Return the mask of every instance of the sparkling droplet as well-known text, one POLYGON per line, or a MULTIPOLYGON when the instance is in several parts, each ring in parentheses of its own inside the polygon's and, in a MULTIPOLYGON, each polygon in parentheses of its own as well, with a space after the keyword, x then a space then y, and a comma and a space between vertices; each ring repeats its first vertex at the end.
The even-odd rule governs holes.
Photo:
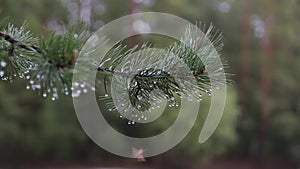
POLYGON ((34 84, 34 81, 32 80, 30 80, 30 84, 34 84))
POLYGON ((57 99, 54 97, 52 97, 52 101, 55 101, 57 99))
POLYGON ((0 64, 3 68, 7 66, 7 63, 3 61, 1 61, 0 64))
POLYGON ((35 85, 34 87, 37 89, 41 89, 41 85, 35 85))
POLYGON ((75 97, 79 97, 81 95, 78 93, 72 93, 72 97, 75 98, 75 97))
POLYGON ((47 97, 47 94, 45 93, 43 93, 43 97, 47 97))
POLYGON ((106 94, 103 96, 107 97, 110 95, 106 94))
POLYGON ((0 77, 3 77, 4 76, 4 72, 2 71, 0 71, 0 77))
POLYGON ((138 100, 142 100, 142 96, 138 95, 137 98, 138 100))
POLYGON ((27 88, 29 91, 30 87, 31 86, 26 86, 26 90, 27 88))

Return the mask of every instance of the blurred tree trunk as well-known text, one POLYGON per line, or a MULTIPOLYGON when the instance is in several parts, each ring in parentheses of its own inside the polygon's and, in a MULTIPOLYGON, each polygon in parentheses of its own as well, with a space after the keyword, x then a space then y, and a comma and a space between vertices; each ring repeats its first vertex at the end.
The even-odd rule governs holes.
MULTIPOLYGON (((138 12, 139 10, 139 4, 133 0, 129 0, 128 5, 129 14, 133 14, 138 12)), ((129 48, 131 48, 138 44, 140 41, 140 36, 136 35, 137 36, 133 36, 128 39, 127 43, 129 48)), ((134 23, 136 22, 135 18, 131 17, 132 18, 131 23, 131 29, 132 33, 136 33, 134 29, 134 23)))
POLYGON ((242 44, 241 47, 241 51, 242 61, 240 71, 241 69, 241 74, 239 78, 241 83, 240 84, 240 99, 243 105, 241 117, 243 119, 246 113, 247 109, 246 103, 248 95, 248 90, 249 74, 250 54, 250 45, 251 37, 250 39, 251 34, 250 17, 249 18, 250 8, 250 4, 249 0, 244 0, 243 3, 243 9, 244 13, 242 21, 242 33, 241 40, 242 44))
POLYGON ((92 0, 80 0, 79 18, 80 16, 79 20, 81 20, 85 23, 89 25, 91 24, 91 20, 92 4, 92 0))
POLYGON ((273 47, 271 38, 270 33, 270 17, 268 16, 264 16, 265 32, 265 33, 261 40, 262 54, 262 60, 260 78, 260 82, 261 104, 261 113, 259 127, 259 153, 262 158, 265 149, 266 135, 266 128, 267 128, 270 111, 269 107, 270 93, 272 78, 272 67, 274 59, 273 56, 273 47))

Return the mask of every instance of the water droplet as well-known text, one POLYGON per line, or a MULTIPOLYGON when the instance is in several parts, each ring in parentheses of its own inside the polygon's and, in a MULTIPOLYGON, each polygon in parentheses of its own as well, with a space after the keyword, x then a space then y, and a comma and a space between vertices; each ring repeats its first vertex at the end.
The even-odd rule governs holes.
POLYGON ((108 111, 112 112, 112 109, 108 109, 108 111))
POLYGON ((56 93, 57 92, 57 88, 53 88, 52 91, 56 93))
POLYGON ((45 93, 43 93, 43 97, 47 97, 47 94, 45 93))
POLYGON ((54 97, 52 97, 52 101, 55 101, 57 99, 54 97))
POLYGON ((107 97, 110 95, 106 94, 103 96, 107 97))
POLYGON ((25 79, 28 79, 29 81, 30 77, 29 75, 25 77, 27 78, 25 79))
POLYGON ((37 89, 41 89, 41 85, 35 85, 34 87, 37 89))
POLYGON ((83 89, 83 93, 88 93, 88 90, 87 89, 83 89))
POLYGON ((81 95, 77 93, 72 93, 72 96, 73 98, 78 97, 81 95))
POLYGON ((138 100, 142 100, 142 96, 138 95, 137 98, 138 100))
POLYGON ((3 68, 7 66, 7 63, 3 61, 1 61, 0 64, 3 68))
POLYGON ((2 71, 0 71, 0 77, 3 77, 4 76, 4 72, 2 71))
POLYGON ((29 91, 30 87, 31 86, 26 86, 26 90, 27 88, 29 91))

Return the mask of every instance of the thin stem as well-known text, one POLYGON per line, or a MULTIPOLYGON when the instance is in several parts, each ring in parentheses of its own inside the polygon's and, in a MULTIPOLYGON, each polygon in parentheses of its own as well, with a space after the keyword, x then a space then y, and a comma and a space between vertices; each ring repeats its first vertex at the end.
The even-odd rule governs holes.
MULTIPOLYGON (((10 35, 2 32, 0 32, 0 37, 2 37, 7 41, 14 45, 16 45, 26 50, 39 53, 42 53, 40 47, 34 45, 26 44, 22 43, 21 41, 16 39, 10 35)), ((134 73, 128 72, 123 72, 100 67, 97 70, 101 72, 119 75, 124 76, 136 76, 137 74, 133 72, 134 73)), ((78 56, 78 50, 76 49, 74 49, 73 57, 71 59, 68 63, 62 64, 57 64, 56 66, 60 68, 62 68, 73 65, 76 61, 78 56)), ((172 78, 172 76, 168 75, 138 75, 138 77, 143 78, 150 78, 148 77, 155 78, 172 78)), ((205 73, 205 69, 202 70, 197 72, 193 72, 194 77, 195 76, 199 76, 205 73)), ((185 78, 186 76, 187 75, 183 75, 182 78, 185 78)), ((54 64, 53 62, 49 61, 50 64, 54 64)))
MULTIPOLYGON (((123 76, 127 76, 131 77, 135 76, 141 78, 150 78, 148 77, 155 78, 173 78, 173 76, 167 74, 165 75, 139 75, 135 72, 125 72, 109 69, 104 68, 100 67, 99 66, 97 70, 101 72, 112 74, 123 76)), ((202 70, 197 72, 193 72, 193 76, 195 76, 193 77, 203 75, 206 71, 206 69, 204 69, 202 70)), ((183 74, 179 76, 175 76, 181 78, 185 78, 189 76, 189 74, 183 75, 185 74, 183 74)))
POLYGON ((34 45, 29 44, 25 44, 11 36, 11 35, 3 33, 4 32, 0 32, 0 37, 2 37, 7 41, 14 45, 20 46, 19 47, 29 51, 41 53, 41 49, 38 47, 34 45))

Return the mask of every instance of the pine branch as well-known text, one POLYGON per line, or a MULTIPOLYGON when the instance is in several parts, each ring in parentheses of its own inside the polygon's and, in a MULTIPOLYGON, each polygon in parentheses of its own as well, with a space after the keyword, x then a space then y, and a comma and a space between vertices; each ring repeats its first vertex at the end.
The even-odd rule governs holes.
MULTIPOLYGON (((111 110, 120 109, 129 112, 135 113, 151 111, 151 106, 159 104, 162 100, 167 99, 172 107, 180 104, 176 101, 176 97, 184 95, 189 99, 193 96, 200 101, 204 92, 210 94, 212 91, 212 87, 221 87, 227 84, 223 84, 223 65, 214 61, 223 47, 222 39, 222 35, 211 26, 205 32, 205 37, 199 37, 195 30, 190 26, 188 26, 185 34, 181 41, 175 43, 168 48, 161 51, 161 53, 150 53, 146 51, 151 47, 146 43, 140 47, 136 46, 129 49, 121 42, 117 44, 106 54, 101 62, 96 65, 97 71, 103 76, 98 80, 102 81, 106 92, 105 96, 100 98, 107 103, 111 110), (121 96, 119 101, 121 104, 115 105, 112 99, 108 94, 113 94, 110 88, 113 80, 116 88, 126 90, 129 95, 129 100, 124 100, 121 96), (137 55, 132 60, 128 60, 133 54, 137 55), (156 89, 162 91, 162 93, 155 93, 156 89), (214 79, 215 83, 211 84, 214 79)), ((6 63, 0 66, 0 77, 11 78, 11 73, 18 73, 20 77, 26 77, 29 81, 28 89, 39 90, 43 97, 51 95, 53 100, 56 100, 61 93, 67 95, 73 92, 73 97, 76 97, 83 93, 87 92, 87 86, 95 92, 95 87, 91 86, 88 81, 83 81, 81 84, 76 82, 72 84, 73 69, 78 57, 79 52, 92 33, 87 32, 85 25, 74 26, 69 28, 61 34, 57 34, 52 32, 40 39, 34 38, 30 32, 24 29, 25 25, 18 29, 11 25, 7 29, 0 32, 0 63, 6 63)), ((89 60, 85 69, 90 69, 91 64, 89 60)), ((113 91, 116 93, 125 93, 121 91, 113 91)), ((203 31, 205 28, 200 25, 200 27, 203 31)), ((226 78, 226 83, 230 82, 226 78)), ((229 73, 224 75, 228 77, 229 73)))
POLYGON ((15 39, 15 38, 8 34, 6 34, 2 32, 0 32, 0 37, 4 38, 7 41, 13 45, 16 45, 20 47, 21 48, 25 49, 29 51, 40 53, 41 53, 41 52, 40 48, 34 45, 25 44, 19 40, 15 39))

